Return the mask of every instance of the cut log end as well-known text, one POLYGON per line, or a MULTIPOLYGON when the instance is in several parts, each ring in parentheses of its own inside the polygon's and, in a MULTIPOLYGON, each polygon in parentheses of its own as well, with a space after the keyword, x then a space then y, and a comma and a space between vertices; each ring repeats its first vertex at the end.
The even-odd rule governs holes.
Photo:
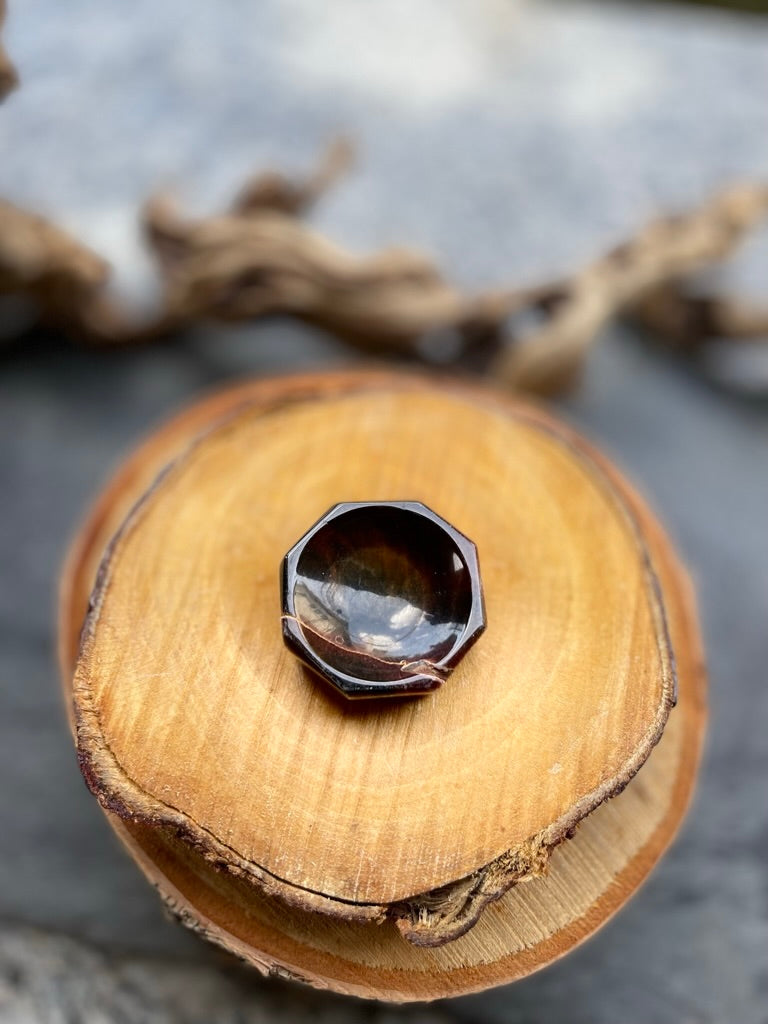
POLYGON ((343 991, 407 1000, 463 992, 518 977, 560 954, 604 920, 642 880, 681 818, 694 776, 703 723, 701 652, 686 582, 655 521, 611 466, 564 427, 538 410, 459 384, 432 385, 402 375, 350 374, 257 383, 202 403, 147 442, 107 491, 69 561, 62 592, 62 663, 68 678, 89 585, 110 534, 118 530, 98 576, 72 689, 79 753, 86 780, 149 878, 208 936, 249 959, 343 991), (422 500, 477 543, 483 576, 489 628, 450 678, 430 696, 376 709, 344 708, 282 646, 277 583, 278 560, 318 516, 337 501, 407 499, 422 500), (678 660, 682 703, 666 724, 675 698, 674 660, 678 660), (159 468, 177 460, 153 485, 159 468))

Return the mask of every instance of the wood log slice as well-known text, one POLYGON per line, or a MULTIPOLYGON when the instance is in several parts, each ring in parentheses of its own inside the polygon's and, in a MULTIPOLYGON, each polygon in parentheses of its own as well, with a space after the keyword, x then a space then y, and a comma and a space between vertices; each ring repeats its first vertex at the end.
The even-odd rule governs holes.
POLYGON ((635 890, 673 837, 692 792, 705 723, 705 673, 691 587, 658 523, 614 468, 569 429, 538 408, 462 383, 367 371, 257 381, 206 399, 154 434, 116 473, 75 542, 63 574, 60 607, 60 658, 84 775, 128 850, 180 919, 262 969, 348 993, 399 1001, 467 993, 521 977, 563 954, 601 925, 635 890), (440 689, 424 697, 376 706, 345 703, 303 668, 282 644, 277 579, 281 556, 328 507, 341 500, 422 500, 478 545, 488 619, 486 632, 440 689))

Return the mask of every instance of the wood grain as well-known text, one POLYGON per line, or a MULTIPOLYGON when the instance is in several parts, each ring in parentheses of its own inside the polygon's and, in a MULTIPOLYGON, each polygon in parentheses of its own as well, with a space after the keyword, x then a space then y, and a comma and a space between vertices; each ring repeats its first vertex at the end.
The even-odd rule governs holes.
MULTIPOLYGON (((556 467, 538 490, 535 485, 530 493, 541 503, 542 495, 568 495, 567 536, 576 536, 579 528, 589 537, 594 534, 601 543, 588 549, 595 555, 596 546, 611 568, 599 588, 610 587, 610 581, 618 575, 623 583, 610 598, 624 614, 617 615, 622 625, 601 627, 600 634, 611 638, 600 648, 602 658, 606 652, 624 651, 624 663, 657 666, 655 671, 632 675, 643 684, 635 688, 647 699, 629 700, 630 705, 640 705, 621 718, 618 727, 613 719, 607 719, 615 727, 608 730, 612 735, 599 749, 599 755, 612 769, 599 779, 597 788, 607 779, 614 788, 621 771, 632 772, 625 761, 617 766, 609 758, 621 758, 621 750, 635 754, 656 722, 652 713, 667 710, 671 681, 665 661, 665 634, 654 603, 654 578, 643 560, 643 546, 639 539, 639 524, 643 535, 653 550, 652 557, 670 611, 670 628, 692 651, 688 663, 675 642, 682 685, 686 682, 691 691, 681 699, 681 707, 673 714, 662 743, 646 767, 619 798, 590 815, 575 838, 565 843, 556 851, 547 877, 517 886, 486 911, 478 924, 464 936, 439 949, 418 951, 401 941, 389 924, 380 928, 361 920, 358 924, 327 920, 301 909, 287 912, 282 902, 286 894, 267 885, 264 887, 270 896, 255 894, 252 872, 246 871, 244 878, 211 869, 209 864, 188 845, 157 828, 158 817, 168 820, 166 810, 141 807, 141 816, 145 821, 154 813, 152 828, 134 822, 121 828, 126 842, 165 894, 224 944, 236 947, 244 943, 255 961, 282 964, 282 967, 305 975, 316 982, 327 974, 326 982, 345 991, 359 991, 399 998, 430 997, 447 991, 463 991, 519 974, 558 953, 552 953, 551 942, 561 951, 596 925, 621 902, 654 861, 678 821, 691 785, 703 717, 699 690, 702 676, 694 627, 684 606, 687 597, 669 552, 657 528, 608 466, 598 465, 600 460, 581 445, 564 428, 553 429, 551 420, 530 408, 497 404, 498 400, 460 388, 450 397, 441 392, 437 401, 439 408, 450 407, 450 421, 454 430, 462 415, 470 416, 464 424, 478 430, 474 417, 490 419, 503 436, 496 444, 488 427, 469 436, 485 436, 489 452, 502 462, 505 457, 524 477, 531 473, 520 452, 521 447, 536 453, 536 460, 542 461, 542 451, 556 467), (247 928, 244 930, 242 921, 232 921, 233 906, 242 907, 247 895, 247 928), (571 470, 575 462, 579 471, 566 478, 565 493, 551 481, 561 481, 566 469, 560 465, 561 461, 571 470), (394 969, 403 984, 394 988, 385 979, 386 971, 394 969), (323 960, 323 970, 308 970, 307 949, 313 949, 311 963, 323 960), (635 567, 634 575, 624 571, 623 559, 635 567), (354 962, 346 974, 340 964, 354 962), (525 906, 529 892, 534 900, 533 906, 525 906), (629 878, 616 890, 617 878, 629 878), (593 502, 596 511, 584 512, 593 502), (606 846, 606 836, 617 830, 606 846), (637 723, 645 721, 644 734, 637 723), (363 962, 360 962, 360 953, 352 950, 363 950, 363 962), (617 811, 626 808, 626 817, 617 811)), ((129 491, 134 498, 142 490, 148 476, 200 426, 228 408, 239 404, 248 395, 252 401, 233 420, 210 436, 181 462, 152 495, 157 497, 183 465, 197 460, 215 435, 226 452, 234 436, 241 438, 245 424, 250 432, 258 425, 262 429, 248 434, 245 450, 252 452, 257 440, 262 457, 269 447, 270 436, 279 435, 280 451, 284 451, 285 421, 318 402, 306 402, 306 392, 335 395, 334 407, 350 410, 348 424, 359 421, 363 412, 360 392, 366 392, 363 403, 377 430, 380 428, 382 399, 388 407, 387 419, 396 408, 398 422, 407 421, 409 409, 417 407, 423 422, 440 415, 430 408, 430 398, 435 399, 434 392, 423 393, 423 385, 413 381, 387 377, 361 379, 355 375, 328 379, 261 384, 244 392, 218 398, 155 437, 137 458, 130 462, 95 513, 90 527, 72 556, 64 587, 62 608, 66 629, 63 633, 63 659, 68 662, 72 652, 72 622, 82 613, 83 591, 92 577, 95 553, 103 547, 103 540, 125 511, 120 501, 126 501, 129 491), (277 421, 282 429, 274 430, 277 421)), ((450 702, 467 702, 458 704, 461 714, 452 719, 447 710, 448 744, 457 729, 462 743, 470 742, 474 733, 481 761, 491 736, 494 744, 493 756, 488 754, 485 772, 474 772, 475 766, 460 765, 461 770, 448 776, 454 786, 469 794, 463 817, 449 819, 449 828, 445 828, 445 802, 439 803, 430 821, 433 831, 427 835, 439 855, 435 858, 443 866, 451 864, 446 876, 449 882, 461 877, 454 864, 467 864, 475 882, 485 883, 489 875, 479 878, 478 871, 494 861, 491 843, 496 833, 488 824, 488 816, 477 813, 472 819, 473 808, 481 806, 483 801, 492 808, 494 821, 499 814, 505 829, 502 840, 534 833, 525 831, 541 810, 531 798, 508 810, 514 801, 507 802, 495 791, 494 784, 503 791, 511 773, 517 780, 513 786, 525 787, 521 774, 514 776, 514 760, 504 749, 504 737, 497 737, 499 731, 487 728, 486 719, 498 714, 500 722, 514 719, 508 683, 505 689, 484 660, 481 675, 494 699, 476 710, 477 703, 468 699, 465 688, 456 687, 450 702), (503 773, 493 767, 500 750, 503 773), (480 787, 482 799, 474 802, 473 787, 480 787), (473 834, 465 822, 469 821, 478 827, 473 834), (441 844, 448 853, 441 863, 441 844), (458 852, 448 847, 461 846, 458 852)), ((542 731, 546 756, 539 756, 538 747, 524 748, 529 757, 528 768, 541 774, 555 763, 567 764, 575 749, 580 771, 591 780, 589 759, 584 752, 595 748, 596 729, 589 744, 580 747, 577 727, 571 726, 570 748, 560 736, 561 751, 568 751, 554 760, 546 731, 542 731)), ((403 869, 402 855, 396 846, 399 836, 388 836, 383 828, 362 833, 365 841, 385 843, 378 848, 382 861, 362 878, 366 885, 392 885, 390 873, 380 870, 388 858, 398 869, 403 869)), ((544 778, 545 799, 554 802, 546 804, 548 814, 551 807, 564 808, 566 816, 586 793, 592 799, 595 788, 576 793, 566 770, 546 773, 562 785, 554 786, 544 778)), ((476 485, 454 493, 443 484, 440 498, 450 507, 455 522, 463 514, 465 517, 456 524, 473 535, 468 523, 472 496, 483 492, 476 485)), ((601 678, 600 672, 576 674, 573 686, 595 701, 586 722, 599 717, 605 695, 595 680, 601 678)), ((487 594, 494 594, 493 601, 489 598, 489 622, 491 622, 493 605, 502 600, 503 572, 489 558, 486 569, 482 553, 485 545, 479 541, 487 594)), ((531 505, 515 520, 515 512, 504 518, 510 537, 516 532, 521 548, 540 553, 530 528, 525 533, 524 515, 530 516, 531 505)), ((476 512, 472 524, 481 536, 490 538, 491 533, 483 533, 483 515, 491 525, 486 530, 499 529, 501 500, 481 502, 486 510, 481 514, 476 512)), ((314 695, 309 704, 314 707, 319 693, 300 675, 293 690, 289 688, 294 707, 307 693, 314 695)), ((568 578, 566 587, 581 586, 582 577, 570 558, 563 576, 549 581, 549 586, 562 585, 562 580, 568 578)), ((366 800, 371 813, 380 815, 383 787, 370 787, 359 799, 366 800)), ((408 729, 415 730, 423 746, 429 751, 429 735, 421 718, 408 711, 408 729)), ((367 717, 343 716, 345 741, 360 735, 361 723, 367 723, 367 717)), ((507 646, 506 634, 499 630, 488 660, 508 656, 514 645, 507 646)), ((607 676, 626 702, 629 683, 613 665, 607 676)), ((507 579, 529 581, 538 563, 533 557, 521 566, 519 576, 507 574, 507 579)), ((484 896, 494 896, 504 889, 510 878, 493 878, 484 896)), ((419 870, 430 865, 423 846, 417 847, 419 855, 412 859, 410 869, 419 870)), ((533 684, 523 672, 516 672, 532 701, 537 699, 533 684)), ((549 644, 543 644, 531 658, 536 665, 544 664, 549 644)), ((318 803, 304 803, 304 814, 325 812, 318 803)), ((367 747, 365 760, 358 767, 370 764, 369 759, 378 753, 374 742, 367 747)), ((360 916, 375 919, 381 914, 376 906, 370 914, 372 899, 360 916)), ((531 607, 530 591, 523 591, 517 607, 531 607)), ((400 794, 408 796, 407 775, 397 778, 400 794)), ((524 505, 526 497, 520 488, 506 494, 524 505)), ((335 810, 334 827, 342 827, 346 821, 340 809, 335 810)), ((119 550, 126 537, 137 536, 140 531, 133 529, 124 533, 114 552, 119 550)), ((436 757, 432 770, 446 773, 446 764, 436 757)), ((338 900, 338 893, 320 889, 324 900, 338 900)), ((397 729, 398 715, 385 719, 387 729, 397 729)), ((407 802, 397 804, 397 813, 407 812, 404 820, 409 823, 407 802)), ((321 707, 338 716, 338 706, 326 702, 321 707)), ((607 592, 603 588, 594 599, 596 608, 607 592)), ((395 469, 385 459, 390 485, 395 469)), ((522 873, 530 875, 545 864, 540 862, 522 873)), ((124 779, 119 779, 120 799, 125 799, 124 779)), ((333 775, 324 780, 333 797, 333 775)), ((536 705, 538 715, 546 714, 545 702, 536 705)), ((131 692, 134 693, 138 675, 133 668, 131 692)), ((248 803, 248 815, 260 812, 257 806, 248 803)), ((547 516, 540 517, 539 529, 546 529, 547 516)), ((220 465, 222 451, 216 450, 214 464, 220 465)), ((549 551, 549 557, 563 562, 563 556, 549 551)), ((360 894, 361 881, 356 879, 353 893, 360 894)), ((197 843, 209 856, 213 852, 206 844, 197 843)), ((253 841, 244 830, 238 840, 253 841)), ((561 532, 564 528, 560 519, 551 514, 561 532)), ((414 828, 418 830, 420 817, 414 813, 414 828)), ((411 495, 427 500, 424 490, 411 495)), ((186 505, 190 492, 180 489, 186 505)), ((301 907, 309 905, 305 900, 292 900, 301 907)), ((211 468, 207 463, 202 466, 206 478, 211 468)), ((318 720, 328 729, 328 719, 321 716, 318 720)), ((219 828, 223 827, 215 818, 207 819, 219 828)), ((521 644, 521 632, 515 633, 516 643, 521 644)), ((302 867, 294 852, 294 867, 302 867)), ((517 743, 524 742, 512 727, 517 743)), ((408 895, 418 894, 420 890, 412 887, 408 895)), ((107 664, 100 659, 100 675, 107 664)), ((562 675, 557 670, 552 673, 557 681, 562 675)), ((127 722, 129 717, 117 716, 116 720, 127 722)), ((379 889, 378 892, 397 892, 396 889, 379 889)), ((326 829, 329 818, 320 817, 326 829)), ((563 643, 558 646, 558 655, 562 656, 563 643)), ((129 808, 135 816, 138 804, 129 808)), ((168 537, 161 546, 165 553, 168 537)), ((302 432, 306 433, 306 422, 302 422, 302 432)), ((536 649, 534 637, 528 643, 536 649)), ((310 764, 317 766, 317 754, 310 764)), ((431 734, 434 745, 438 732, 431 734)), ((434 491, 429 500, 435 505, 434 491)), ((514 634, 516 622, 509 625, 514 634)), ((151 691, 140 691, 147 698, 151 691)), ((582 802, 579 812, 586 813, 582 802)), ((290 672, 290 666, 278 671, 290 672)), ((158 776, 149 782, 155 786, 158 776)), ((548 853, 550 844, 542 844, 548 853)), ((401 758, 407 762, 407 751, 401 758)), ((498 480, 495 473, 488 478, 498 480)), ((108 792, 102 787, 102 797, 108 792)))

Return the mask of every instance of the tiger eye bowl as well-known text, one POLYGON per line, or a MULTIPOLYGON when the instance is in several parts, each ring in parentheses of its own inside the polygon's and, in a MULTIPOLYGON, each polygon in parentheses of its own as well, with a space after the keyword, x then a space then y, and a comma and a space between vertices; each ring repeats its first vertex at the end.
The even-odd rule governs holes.
POLYGON ((413 501, 340 503, 332 507, 287 553, 282 564, 282 620, 284 641, 291 651, 346 698, 363 698, 419 695, 438 688, 485 629, 485 614, 477 552, 470 540, 422 503, 413 501))

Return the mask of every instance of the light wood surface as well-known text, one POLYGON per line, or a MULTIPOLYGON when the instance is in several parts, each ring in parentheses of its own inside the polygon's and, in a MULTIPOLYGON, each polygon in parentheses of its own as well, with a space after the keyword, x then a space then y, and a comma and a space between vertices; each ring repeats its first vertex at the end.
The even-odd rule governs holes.
POLYGON ((71 664, 75 626, 103 543, 156 470, 204 424, 250 399, 230 420, 187 454, 153 491, 113 549, 78 676, 81 746, 92 783, 103 801, 133 820, 117 827, 141 865, 186 917, 247 957, 347 991, 403 999, 465 991, 518 976, 558 955, 600 923, 632 890, 666 844, 684 808, 693 777, 703 719, 701 658, 686 585, 656 524, 610 468, 565 430, 537 411, 460 387, 436 392, 411 379, 349 376, 264 383, 208 401, 154 437, 113 483, 73 551, 63 590, 62 661, 71 664), (424 499, 478 542, 488 605, 489 633, 437 695, 371 717, 338 707, 281 649, 277 611, 273 645, 266 607, 281 553, 334 499, 406 496, 424 499), (180 610, 162 597, 164 582, 189 596, 191 609, 216 605, 189 574, 190 561, 226 579, 227 600, 245 609, 235 644, 203 615, 219 650, 268 649, 272 659, 242 664, 237 653, 207 676, 192 622, 166 642, 180 610), (458 934, 516 877, 539 875, 563 832, 639 768, 665 721, 670 695, 669 649, 656 588, 661 582, 681 681, 681 701, 648 764, 620 797, 599 807, 553 855, 548 874, 517 886, 485 910, 475 928, 439 949, 415 949, 378 918, 394 915, 410 938, 428 942, 458 934), (275 565, 260 599, 260 577, 241 572, 243 562, 255 565, 251 522, 263 522, 265 462, 271 460, 269 507, 293 483, 293 498, 316 503, 302 518, 283 498, 277 533, 269 532, 261 557, 275 565), (236 482, 229 492, 230 542, 187 539, 181 525, 220 505, 223 478, 236 482), (259 735, 280 735, 280 757, 263 769, 253 719, 260 721, 259 735), (217 747, 195 757, 205 716, 215 715, 217 747), (448 902, 418 900, 390 905, 451 882, 448 902), (223 677, 240 712, 230 722, 219 689, 223 677), (174 730, 169 725, 167 678, 174 679, 174 730), (265 632, 243 641, 252 618, 263 619, 265 632), (297 488, 296 463, 309 450, 308 472, 297 488), (165 565, 169 580, 155 570, 147 584, 141 565, 165 565), (403 440, 396 450, 385 439, 392 422, 403 440), (161 824, 183 826, 184 840, 175 839, 161 824), (455 475, 455 451, 472 448, 455 475), (354 466, 376 466, 366 484, 354 466), (225 761, 234 736, 241 759, 225 761), (197 836, 179 811, 207 831, 197 836), (179 728, 193 740, 175 747, 179 728), (306 914, 309 906, 321 907, 330 917, 306 914), (354 813, 350 813, 350 779, 355 779, 354 813), (213 871, 205 855, 230 868, 213 871), (409 743, 392 744, 404 727, 409 743), (239 781, 222 778, 222 762, 239 781), (271 800, 280 785, 284 808, 271 800), (148 642, 153 664, 141 660, 148 642), (364 785, 377 764, 386 768, 364 785), (151 632, 159 614, 163 633, 151 632))

